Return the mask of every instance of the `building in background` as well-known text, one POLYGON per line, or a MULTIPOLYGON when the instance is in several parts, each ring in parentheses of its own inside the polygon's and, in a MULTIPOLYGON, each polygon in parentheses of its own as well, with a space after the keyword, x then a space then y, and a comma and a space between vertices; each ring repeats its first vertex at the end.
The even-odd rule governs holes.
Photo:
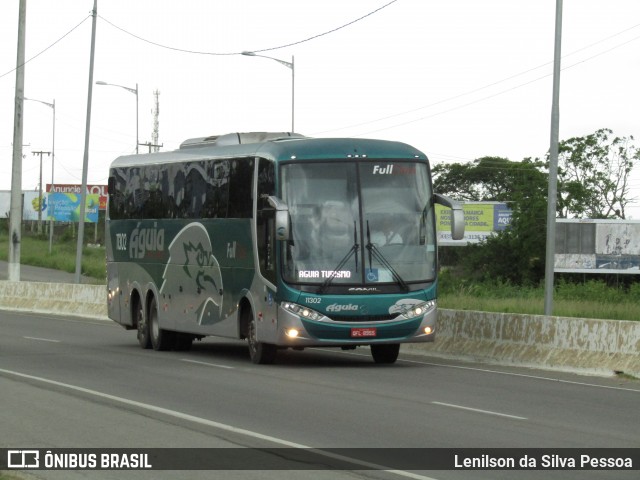
POLYGON ((556 237, 555 272, 589 273, 640 274, 640 220, 622 220, 558 219, 556 226, 556 237))

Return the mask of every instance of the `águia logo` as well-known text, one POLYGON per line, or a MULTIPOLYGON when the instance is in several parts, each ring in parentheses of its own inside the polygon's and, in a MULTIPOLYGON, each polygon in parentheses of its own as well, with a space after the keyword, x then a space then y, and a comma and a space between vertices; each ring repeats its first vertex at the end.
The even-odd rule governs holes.
POLYGON ((326 311, 329 312, 356 312, 361 308, 357 305, 353 304, 339 304, 335 303, 330 305, 326 306, 326 311))
POLYGON ((164 228, 157 229, 157 223, 154 223, 153 228, 140 228, 141 224, 139 222, 131 234, 129 245, 129 252, 130 258, 139 259, 143 259, 148 253, 155 252, 163 252, 165 235, 164 228))

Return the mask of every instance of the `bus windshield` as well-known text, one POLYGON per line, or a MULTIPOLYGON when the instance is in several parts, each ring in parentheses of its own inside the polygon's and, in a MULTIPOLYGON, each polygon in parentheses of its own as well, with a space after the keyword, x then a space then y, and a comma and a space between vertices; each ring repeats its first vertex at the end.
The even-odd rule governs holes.
POLYGON ((289 206, 292 235, 283 255, 283 279, 289 283, 324 285, 352 285, 397 284, 406 290, 411 284, 434 281, 436 273, 435 231, 428 168, 425 163, 393 160, 389 161, 372 161, 293 163, 283 165, 281 175, 282 198, 289 206))

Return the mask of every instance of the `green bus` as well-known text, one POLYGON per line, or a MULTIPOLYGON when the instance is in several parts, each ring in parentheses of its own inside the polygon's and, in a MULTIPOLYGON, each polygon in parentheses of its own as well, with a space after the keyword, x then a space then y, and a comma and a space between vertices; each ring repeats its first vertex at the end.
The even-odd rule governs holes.
POLYGON ((308 138, 298 134, 256 132, 188 139, 175 151, 118 157, 110 166, 106 228, 108 316, 126 328, 135 330, 141 348, 189 350, 194 339, 215 336, 247 340, 253 363, 273 363, 279 348, 334 347, 349 349, 369 345, 375 363, 394 363, 402 342, 433 342, 436 333, 437 255, 434 212, 434 202, 450 207, 452 236, 461 239, 464 229, 462 205, 433 192, 427 155, 406 144, 380 140, 344 138, 308 138))

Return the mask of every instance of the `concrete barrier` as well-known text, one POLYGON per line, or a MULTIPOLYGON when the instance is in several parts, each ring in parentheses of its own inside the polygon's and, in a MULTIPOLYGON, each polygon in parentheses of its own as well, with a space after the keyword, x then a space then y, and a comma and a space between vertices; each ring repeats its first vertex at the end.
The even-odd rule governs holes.
MULTIPOLYGON (((427 354, 445 357, 588 373, 610 375, 620 371, 640 378, 640 322, 573 318, 439 309, 436 341, 432 344, 404 344, 401 352, 409 354, 427 354)), ((42 313, 79 316, 107 320, 106 289, 105 285, 96 285, 0 281, 0 309, 18 310, 42 313)))
POLYGON ((405 344, 402 351, 406 353, 426 353, 440 356, 561 370, 606 375, 626 373, 640 378, 640 321, 624 321, 514 314, 440 309, 437 326, 436 341, 432 344, 405 344))
POLYGON ((7 309, 40 313, 80 316, 107 320, 107 293, 105 285, 96 285, 32 282, 20 282, 0 281, 0 309, 7 309))

